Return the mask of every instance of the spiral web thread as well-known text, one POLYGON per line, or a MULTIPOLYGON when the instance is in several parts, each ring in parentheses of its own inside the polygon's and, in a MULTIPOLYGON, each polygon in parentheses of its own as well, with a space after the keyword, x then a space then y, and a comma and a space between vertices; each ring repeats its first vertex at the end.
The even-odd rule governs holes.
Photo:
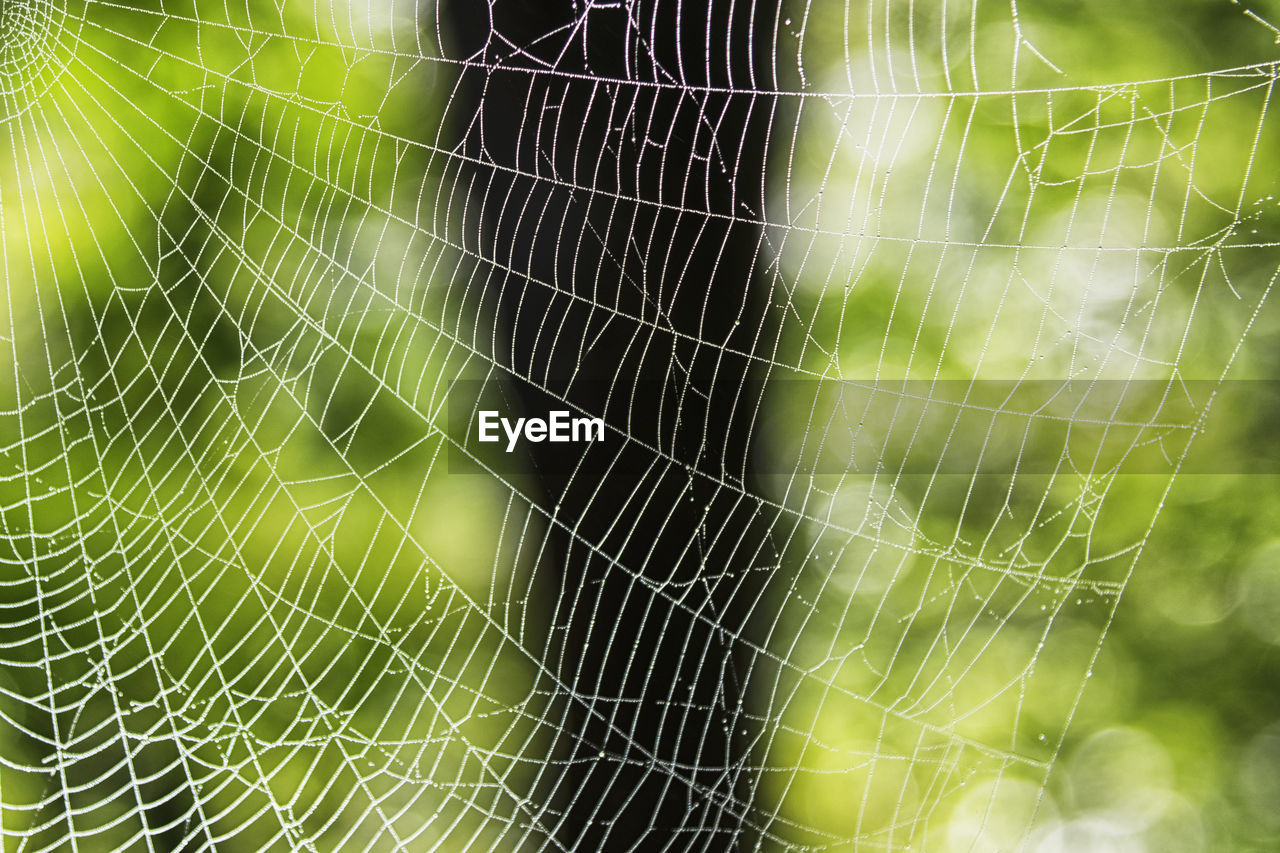
MULTIPOLYGON (((450 53, 434 7, 403 2, 300 5, 5 0, 0 68, 0 220, 7 369, 0 388, 0 792, 5 849, 556 849, 554 807, 536 794, 556 763, 545 753, 574 701, 544 655, 538 609, 555 594, 538 568, 555 514, 519 476, 448 474, 445 399, 457 379, 496 376, 493 338, 465 305, 508 260, 475 250, 459 154, 437 128, 461 120, 450 80, 495 60, 552 78, 561 71, 496 33, 482 55, 450 53)), ((1136 81, 1091 79, 1056 59, 1027 9, 946 3, 939 9, 874 2, 863 7, 796 3, 760 29, 795 89, 725 88, 731 98, 786 101, 795 125, 774 129, 767 208, 737 214, 761 227, 761 266, 782 319, 781 342, 766 359, 773 407, 789 413, 771 438, 777 459, 814 455, 750 497, 795 537, 770 572, 789 592, 762 602, 772 679, 734 720, 756 740, 760 832, 773 843, 828 849, 987 849, 1003 838, 1046 839, 1062 827, 1046 785, 1123 592, 1208 399, 1168 412, 1183 380, 1222 380, 1268 293, 1277 267, 1273 175, 1255 166, 1276 137, 1270 108, 1276 64, 1154 69, 1136 81), (851 439, 885 456, 911 452, 920 414, 894 407, 878 426, 845 424, 814 399, 833 387, 908 379, 960 413, 971 378, 998 380, 1142 380, 1164 389, 1111 456, 1053 444, 1024 468, 1026 446, 986 446, 1007 473, 891 472, 850 458, 851 439), (1126 479, 1128 453, 1156 446, 1164 465, 1126 479)), ((1266 53, 1274 30, 1261 13, 1223 3, 1266 53)), ((990 423, 1028 410, 999 400, 975 407, 990 423)), ((717 147, 691 152, 653 136, 671 159, 720 156, 717 147)), ((956 413, 942 446, 977 433, 956 413)), ((585 4, 579 25, 628 5, 585 4)), ((553 141, 593 154, 568 126, 553 141)), ((601 90, 621 99, 635 83, 617 79, 601 90)), ((682 213, 707 217, 692 193, 682 213)))

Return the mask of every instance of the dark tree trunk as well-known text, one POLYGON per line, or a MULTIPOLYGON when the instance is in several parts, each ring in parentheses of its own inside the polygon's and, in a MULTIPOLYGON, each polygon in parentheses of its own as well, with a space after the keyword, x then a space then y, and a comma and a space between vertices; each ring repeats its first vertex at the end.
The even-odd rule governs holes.
POLYGON ((644 2, 589 9, 571 2, 455 2, 444 13, 453 56, 469 58, 447 112, 464 165, 450 176, 469 209, 465 250, 482 259, 472 288, 497 319, 495 357, 512 374, 526 415, 565 407, 605 418, 609 436, 602 445, 530 444, 552 532, 544 579, 554 582, 554 623, 545 658, 567 695, 546 826, 561 846, 580 850, 731 850, 757 847, 762 820, 752 809, 755 784, 746 684, 759 648, 752 616, 776 558, 766 533, 775 521, 752 482, 754 437, 763 371, 778 335, 767 306, 762 234, 766 145, 779 106, 773 74, 777 8, 741 2, 644 2))

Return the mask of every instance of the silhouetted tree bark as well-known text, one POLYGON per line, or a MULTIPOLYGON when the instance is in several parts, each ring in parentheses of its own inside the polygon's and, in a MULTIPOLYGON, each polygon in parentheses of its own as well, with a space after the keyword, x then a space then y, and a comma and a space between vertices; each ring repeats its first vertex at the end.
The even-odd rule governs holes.
POLYGON ((602 445, 530 445, 549 514, 557 598, 547 662, 571 694, 557 752, 549 822, 559 844, 578 850, 729 850, 756 848, 761 822, 752 809, 754 779, 745 677, 756 665, 757 632, 751 617, 775 557, 766 532, 774 522, 752 482, 754 427, 761 395, 761 355, 773 352, 778 325, 766 309, 762 242, 766 146, 779 106, 773 74, 778 8, 730 0, 640 2, 590 8, 571 2, 500 0, 491 4, 454 0, 442 14, 455 57, 468 57, 447 112, 464 165, 455 175, 476 228, 468 229, 466 250, 483 259, 481 302, 497 313, 497 355, 513 375, 527 415, 570 406, 606 418, 610 438, 602 445))

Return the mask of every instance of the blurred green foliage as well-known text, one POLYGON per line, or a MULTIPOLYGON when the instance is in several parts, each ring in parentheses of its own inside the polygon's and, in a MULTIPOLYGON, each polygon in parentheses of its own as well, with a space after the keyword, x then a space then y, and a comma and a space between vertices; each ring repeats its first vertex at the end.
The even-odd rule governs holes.
MULTIPOLYGON (((1267 803, 1276 790, 1277 651, 1269 615, 1275 615, 1277 477, 1239 466, 1249 442, 1274 442, 1274 402, 1233 389, 1206 424, 1205 455, 1226 467, 1173 480, 1141 465, 1090 470, 1087 452, 1055 475, 902 475, 854 465, 852 475, 780 478, 777 488, 792 507, 817 519, 787 625, 802 638, 795 656, 804 668, 767 764, 795 770, 771 775, 798 842, 823 846, 967 850, 1264 850, 1280 841, 1267 803)), ((782 359, 831 382, 936 381, 946 399, 960 380, 1274 378, 1279 318, 1267 297, 1276 275, 1280 141, 1271 112, 1273 65, 1207 77, 1202 72, 1275 61, 1277 33, 1259 15, 1230 3, 986 6, 970 28, 971 7, 811 7, 801 33, 809 88, 853 93, 804 101, 795 149, 784 155, 795 230, 781 238, 789 311, 803 322, 782 359)), ((840 448, 847 434, 875 451, 923 440, 910 404, 898 408, 904 422, 883 429, 856 406, 835 416, 803 382, 777 385, 770 433, 783 458, 813 458, 812 445, 840 448)), ((993 459, 1058 460, 1063 446, 1014 444, 985 448, 993 459)))

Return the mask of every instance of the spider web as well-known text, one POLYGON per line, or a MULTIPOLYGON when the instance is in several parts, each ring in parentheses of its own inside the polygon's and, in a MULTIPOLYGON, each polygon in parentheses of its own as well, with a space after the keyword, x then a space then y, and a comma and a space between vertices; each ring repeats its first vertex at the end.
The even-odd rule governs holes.
MULTIPOLYGON (((646 39, 630 4, 581 4, 571 26, 522 44, 493 31, 478 54, 458 55, 429 6, 416 3, 252 4, 7 0, 0 15, 0 248, 5 280, 3 343, 12 366, 0 383, 0 808, 6 849, 556 849, 556 805, 544 796, 568 709, 594 700, 572 692, 549 657, 547 601, 578 593, 540 568, 560 518, 531 485, 447 429, 446 404, 470 414, 460 381, 498 382, 507 372, 499 334, 476 304, 489 279, 525 268, 477 237, 470 175, 505 168, 452 144, 442 127, 467 125, 453 80, 462 71, 600 84, 565 58, 580 29, 611 15, 635 25, 629 67, 643 68, 646 39), (472 458, 480 475, 449 474, 450 453, 472 458)), ((751 736, 756 828, 768 845, 832 849, 998 849, 1063 841, 1074 818, 1057 808, 1047 786, 1121 598, 1175 475, 1276 276, 1272 28, 1262 14, 1223 2, 1220 15, 1255 63, 1115 49, 1110 68, 1070 59, 1073 45, 1104 28, 1004 5, 792 4, 772 16, 743 1, 778 67, 727 87, 692 86, 678 69, 606 80, 599 93, 622 104, 646 88, 783 105, 788 119, 772 127, 765 209, 710 210, 694 191, 675 206, 689 218, 731 218, 757 227, 760 245, 742 247, 767 285, 778 338, 756 352, 770 382, 760 427, 768 474, 756 491, 721 478, 771 517, 784 551, 759 568, 780 593, 755 604, 770 629, 749 705, 730 709, 730 724, 751 736), (1041 420, 1080 429, 1041 434, 1041 420)), ((709 112, 707 147, 646 135, 669 161, 712 162, 742 181, 709 112)), ((535 163, 519 177, 634 203, 619 180, 582 182, 535 163)), ((536 286, 667 333, 661 312, 634 313, 622 296, 583 297, 538 280, 536 286)), ((570 128, 531 107, 527 124, 552 123, 533 143, 600 156, 570 128)), ((691 769, 655 763, 652 773, 690 780, 691 769)), ((554 393, 552 380, 532 368, 520 378, 554 393)))

